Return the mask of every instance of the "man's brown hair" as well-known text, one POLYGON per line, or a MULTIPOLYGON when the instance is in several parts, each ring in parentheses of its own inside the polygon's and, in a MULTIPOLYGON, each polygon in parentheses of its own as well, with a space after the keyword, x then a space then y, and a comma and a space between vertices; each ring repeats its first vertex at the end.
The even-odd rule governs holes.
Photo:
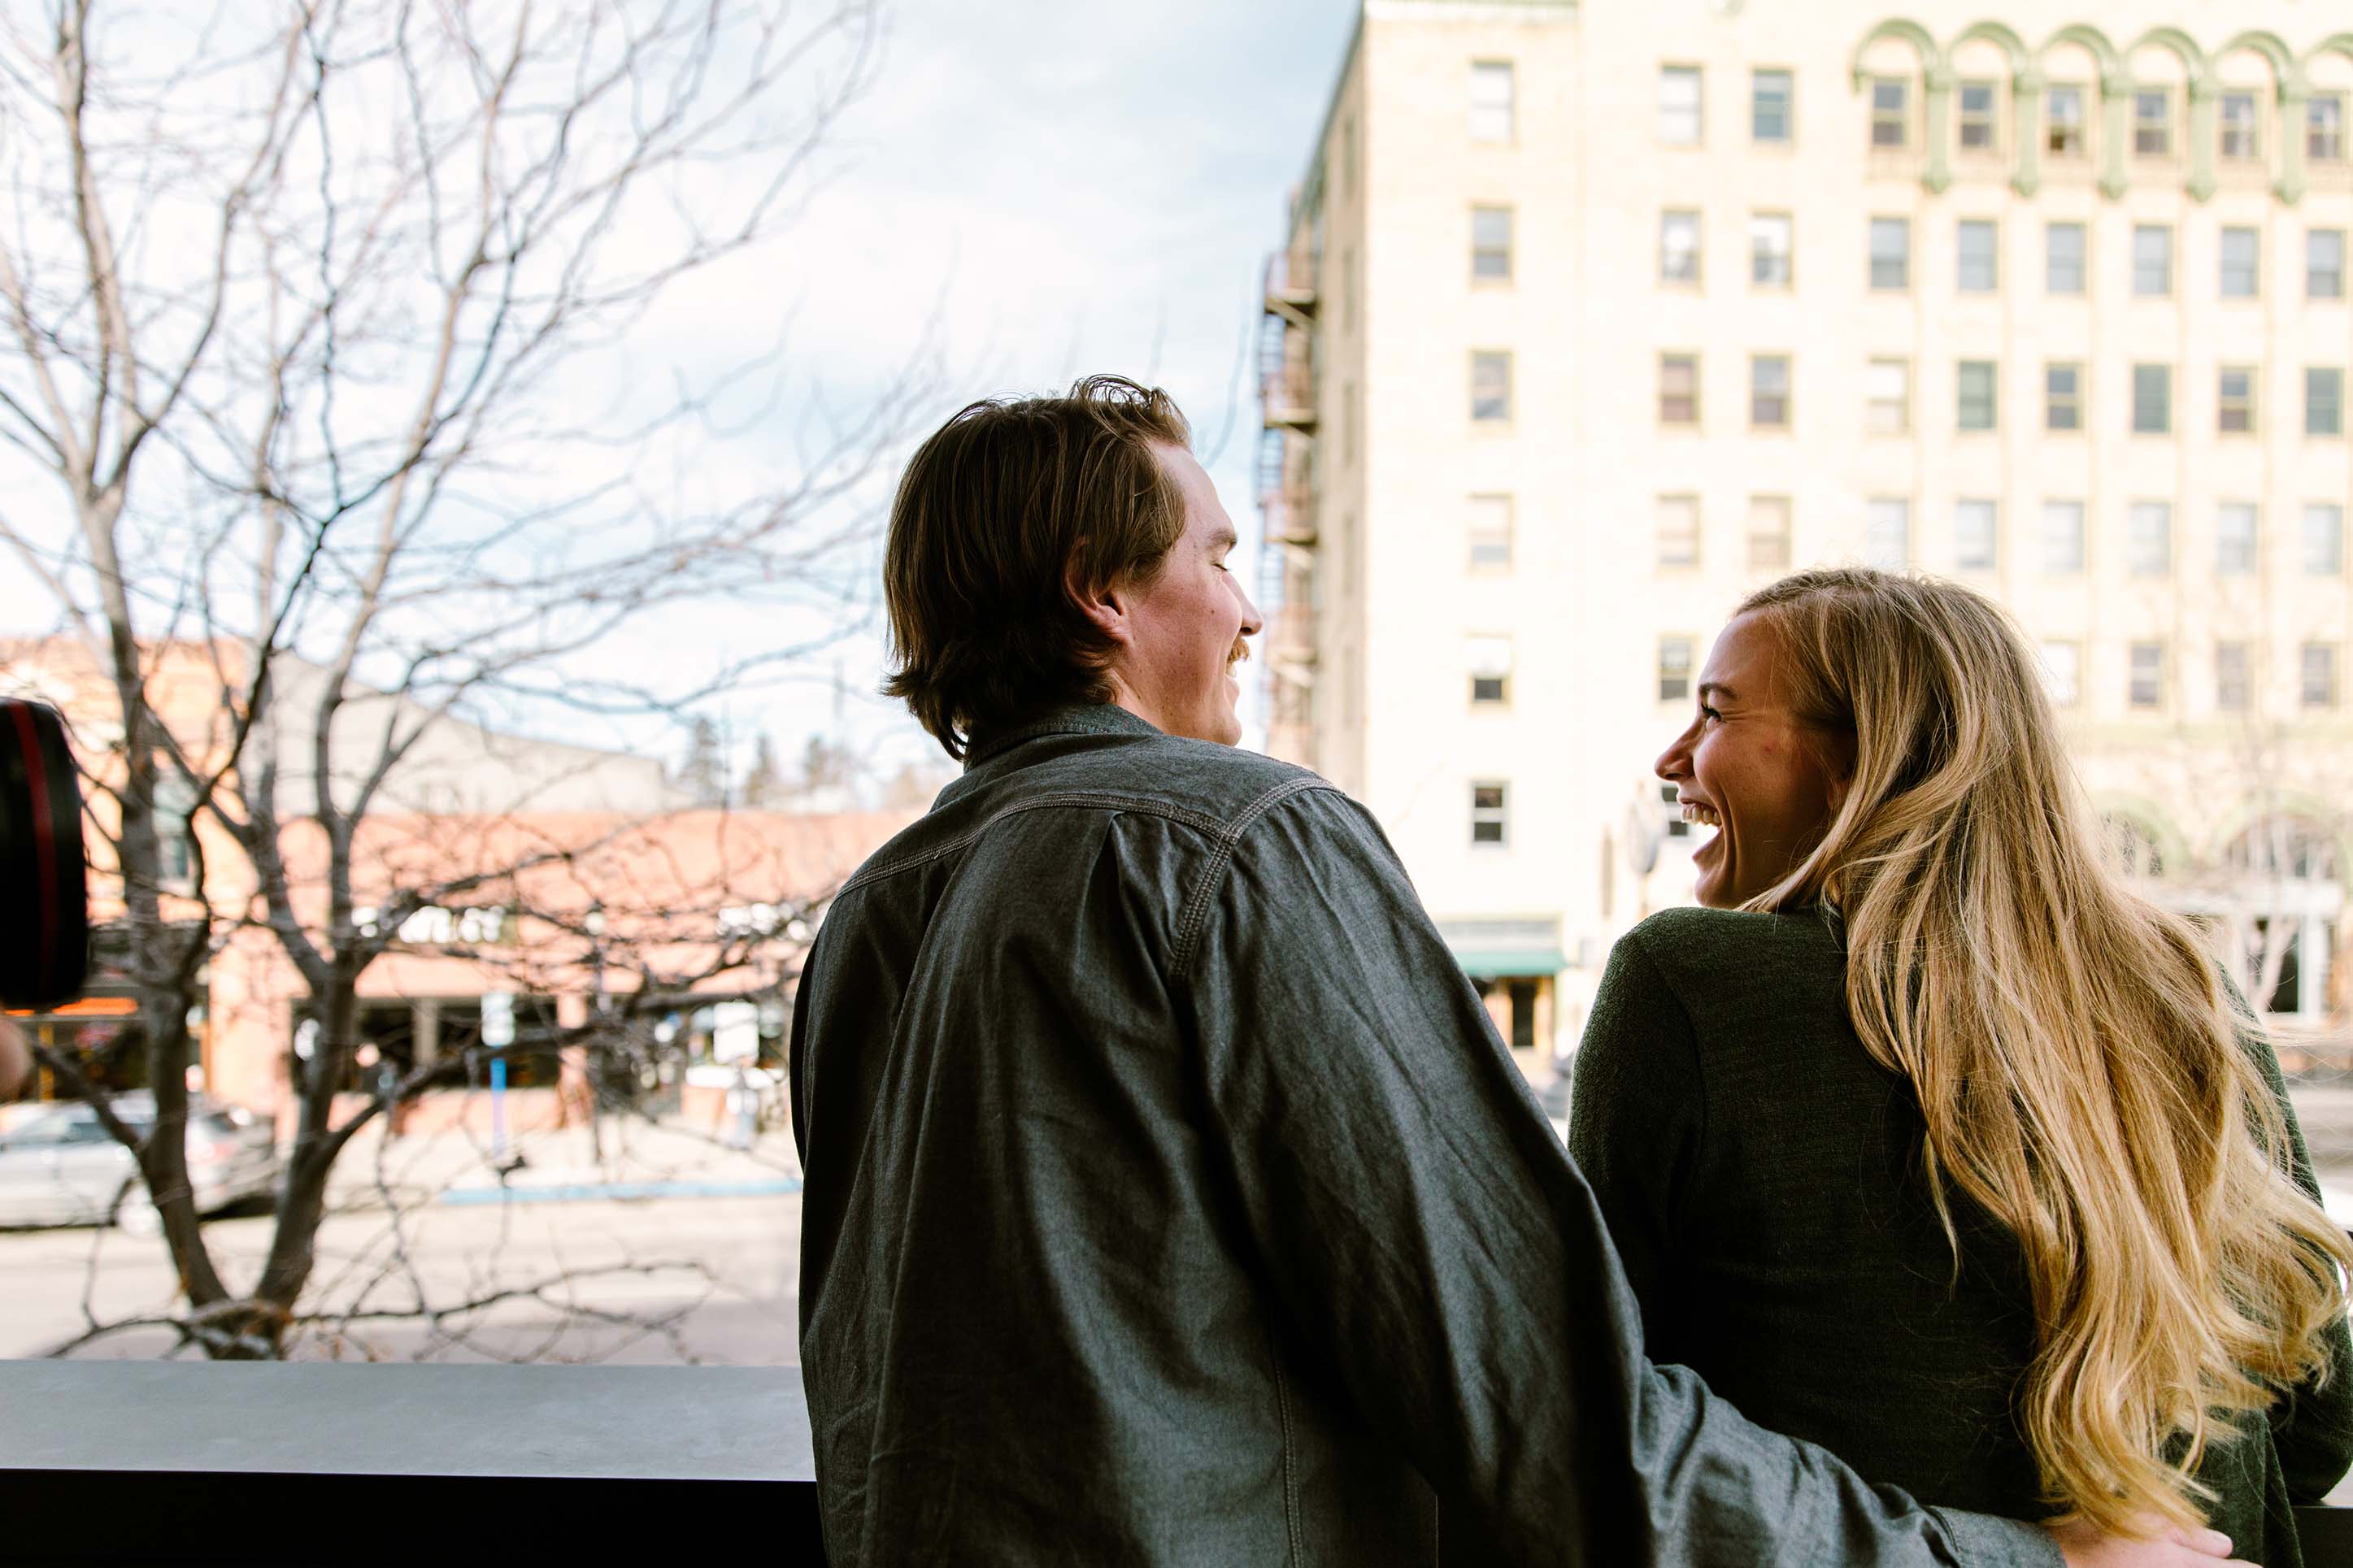
POLYGON ((974 738, 1026 721, 1063 705, 1110 700, 1109 662, 1115 647, 1083 614, 1080 599, 1126 575, 1148 584, 1186 527, 1184 498, 1153 446, 1189 447, 1189 426, 1167 394, 1112 374, 1079 380, 1066 396, 975 402, 923 444, 902 477, 889 524, 883 578, 895 668, 883 690, 902 700, 953 757, 962 758, 974 738))

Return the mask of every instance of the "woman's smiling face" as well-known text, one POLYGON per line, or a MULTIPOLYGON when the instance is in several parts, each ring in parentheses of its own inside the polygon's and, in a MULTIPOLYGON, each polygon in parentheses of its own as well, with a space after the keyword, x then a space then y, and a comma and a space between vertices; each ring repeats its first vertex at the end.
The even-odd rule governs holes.
POLYGON ((1694 853, 1698 900, 1710 908, 1736 908, 1783 879, 1820 841, 1841 800, 1852 769, 1852 739, 1824 734, 1799 718, 1792 708, 1778 633, 1763 616, 1752 613, 1736 617, 1722 632, 1700 677, 1694 721, 1657 761, 1657 776, 1676 785, 1685 818, 1717 829, 1694 853))

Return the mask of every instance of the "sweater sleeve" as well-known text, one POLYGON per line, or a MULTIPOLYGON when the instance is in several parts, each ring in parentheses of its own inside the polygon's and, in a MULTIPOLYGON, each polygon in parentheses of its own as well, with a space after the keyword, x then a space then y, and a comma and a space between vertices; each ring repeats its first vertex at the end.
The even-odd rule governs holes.
POLYGON ((1654 1355, 1674 1361, 1672 1305, 1680 1297, 1672 1273, 1705 1136, 1705 1098, 1695 1032, 1688 1014, 1635 932, 1616 943, 1597 994, 1575 1062, 1568 1138, 1570 1152, 1590 1184, 1641 1308, 1654 1355))

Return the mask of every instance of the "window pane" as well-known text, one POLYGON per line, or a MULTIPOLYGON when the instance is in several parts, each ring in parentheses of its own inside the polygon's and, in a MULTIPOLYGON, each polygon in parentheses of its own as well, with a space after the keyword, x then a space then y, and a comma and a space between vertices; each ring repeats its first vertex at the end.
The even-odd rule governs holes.
POLYGON ((1793 132, 1793 76, 1788 70, 1761 69, 1752 73, 1752 137, 1757 142, 1786 143, 1791 141, 1793 132))
POLYGON ((1874 434, 1897 434, 1908 429, 1908 361, 1875 359, 1867 367, 1868 428, 1874 434))
POLYGON ((2136 154, 2146 157, 2168 157, 2172 151, 2170 94, 2163 89, 2141 89, 2134 93, 2134 146, 2136 154))
POLYGON ((1908 568, 1910 553, 1909 501, 1901 499, 1885 498, 1871 500, 1868 506, 1863 555, 1866 564, 1883 571, 1901 572, 1908 568))
POLYGON ((2337 576, 2343 572, 2344 509, 2336 503, 2310 503, 2304 508, 2302 533, 2304 572, 2308 575, 2337 576))
POLYGON ((2225 711, 2245 711, 2250 704, 2251 689, 2249 647, 2243 641, 2219 642, 2215 649, 2215 693, 2217 709, 2225 711))
POLYGON ((2307 435, 2334 437, 2343 433, 2343 371, 2337 368, 2310 367, 2306 370, 2306 431, 2307 435))
POLYGON ((2082 405, 2082 374, 2080 365, 2073 363, 2052 363, 2046 366, 2046 428, 2055 431, 2073 431, 2083 428, 2082 405))
POLYGON ((1791 559, 1790 502, 1788 498, 1758 496, 1749 500, 1747 540, 1747 566, 1751 572, 1777 572, 1788 569, 1791 559))
POLYGON ((2171 293, 2173 230, 2168 226, 2142 225, 2134 229, 2134 292, 2146 297, 2165 297, 2171 293))
POLYGON ((2221 155, 2227 160, 2251 160, 2259 156, 2259 128, 2258 103, 2254 94, 2246 92, 2227 92, 2221 98, 2219 116, 2221 155))
POLYGON ((2137 364, 2133 371, 2134 382, 2133 431, 2141 434, 2165 434, 2170 431, 2170 367, 2166 365, 2137 364))
POLYGON ((2084 563, 2084 506, 2080 501, 2069 500, 2046 500, 2042 511, 2042 570, 2047 575, 2069 575, 2082 573, 2084 563))
POLYGON ((2306 708, 2334 708, 2337 701, 2337 646, 2325 643, 2306 643, 2301 649, 2301 700, 2306 708))
POLYGON ((1662 214, 1660 277, 1662 282, 1697 282, 1701 276, 1701 258, 1699 214, 1685 210, 1670 210, 1662 214))
POLYGON ((1791 368, 1788 356, 1757 356, 1751 359, 1751 424, 1757 428, 1787 428, 1790 423, 1791 368))
POLYGON ((1699 383, 1697 356, 1689 354, 1664 353, 1660 356, 1659 420, 1664 425, 1687 426, 1696 424, 1699 413, 1699 383))
POLYGON ((1472 784, 1472 815, 1471 836, 1472 843, 1501 845, 1506 842, 1507 809, 1506 786, 1501 784, 1472 784))
POLYGON ((1959 84, 1959 144, 1963 150, 1976 152, 1990 151, 1996 147, 1996 116, 1997 90, 1994 83, 1988 81, 1969 81, 1959 84))
POLYGON ((2316 300, 2336 300, 2345 298, 2345 231, 2336 229, 2314 229, 2307 233, 2307 296, 2316 300))
POLYGON ((2247 503, 2222 503, 2217 511, 2217 574, 2226 576, 2251 575, 2256 571, 2258 553, 2258 512, 2254 505, 2247 503))
POLYGON ((2258 288, 2258 234, 2253 227, 2232 226, 2222 229, 2221 239, 2221 293, 2224 299, 2254 298, 2258 288))
POLYGON ((1982 220, 1963 220, 1957 227, 1957 287, 1963 292, 1991 292, 1998 287, 1997 231, 1995 223, 1982 220))
POLYGON ((1482 635, 1465 638, 1465 665, 1470 681, 1470 700, 1475 705, 1503 705, 1509 701, 1509 684, 1513 670, 1513 643, 1509 637, 1482 635))
POLYGON ((1788 288, 1792 282, 1792 221, 1788 214, 1759 213, 1751 216, 1752 283, 1763 288, 1788 288))
POLYGON ((2169 573, 2171 564, 2170 536, 2172 510, 2169 503, 2148 501, 2134 503, 2129 511, 2127 547, 2127 571, 2135 577, 2160 577, 2169 573))
POLYGON ((2333 163, 2342 161, 2346 154, 2344 130, 2346 108, 2343 94, 2316 94, 2307 101, 2306 109, 2307 158, 2316 163, 2333 163))
POLYGON ((1991 362, 1964 361, 1957 364, 1957 426, 1964 431, 1983 431, 1994 429, 1996 422, 1995 367, 1991 362))
POLYGON ((1470 499, 1468 531, 1468 564, 1474 570, 1497 571, 1510 569, 1513 557, 1513 525, 1511 499, 1506 496, 1474 496, 1470 499))
POLYGON ((1960 500, 1956 506, 1956 567, 1961 570, 1992 570, 1997 563, 1997 505, 1990 500, 1960 500))
POLYGON ((1696 567, 1700 561, 1700 518, 1698 499, 1691 495, 1660 496, 1657 500, 1656 563, 1661 569, 1685 569, 1696 567))
POLYGON ((1514 136, 1514 72, 1511 62, 1481 61, 1472 64, 1470 132, 1472 141, 1482 142, 1509 142, 1514 136))
POLYGON ((1696 67, 1662 67, 1660 88, 1660 139, 1669 145, 1696 145, 1702 141, 1702 76, 1696 67))
POLYGON ((2163 679, 2163 645, 2153 642, 2135 642, 2129 647, 2129 702, 2136 709, 2156 708, 2161 701, 2163 679))
POLYGON ((1908 145, 1908 115, 1909 82, 1899 79, 1877 79, 1873 86, 1872 146, 1882 150, 1901 149, 1908 145))
POLYGON ((1481 351, 1472 353, 1472 419, 1477 422, 1508 422, 1512 416, 1512 356, 1506 352, 1481 351))
POLYGON ((2084 89, 2075 86, 2056 86, 2050 88, 2046 102, 2045 150, 2056 158, 2084 157, 2087 147, 2084 89))
POLYGON ((1658 689, 1661 701, 1682 701, 1690 699, 1694 642, 1690 637, 1670 636, 1660 638, 1658 659, 1658 689))
POLYGON ((2043 641, 2041 650, 2048 693, 2055 707, 2073 707, 2080 700, 2080 645, 2071 641, 2043 641))
POLYGON ((1514 215, 1512 209, 1500 207, 1472 207, 1472 277, 1480 280, 1503 281, 1512 278, 1513 263, 1514 215))
POLYGON ((1873 218, 1870 225, 1871 284, 1873 289, 1901 289, 1908 287, 1909 221, 1903 218, 1873 218))
POLYGON ((2080 295, 2085 289, 2086 230, 2081 223, 2052 223, 2046 227, 2046 288, 2052 294, 2080 295))
POLYGON ((2251 434, 2253 426, 2253 372, 2245 367, 2223 367, 2219 371, 2218 390, 2218 432, 2225 434, 2251 434))

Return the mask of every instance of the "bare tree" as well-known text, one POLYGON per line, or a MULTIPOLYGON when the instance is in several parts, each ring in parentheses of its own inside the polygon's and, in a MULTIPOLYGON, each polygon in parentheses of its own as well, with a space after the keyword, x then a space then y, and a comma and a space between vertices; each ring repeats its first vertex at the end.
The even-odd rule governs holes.
POLYGON ((767 359, 677 384, 644 371, 634 332, 682 282, 769 250, 819 176, 835 122, 873 79, 881 35, 875 0, 591 0, 425 6, 409 0, 288 0, 175 19, 95 0, 51 0, 38 25, 10 20, 0 37, 12 88, 0 136, 17 199, 0 243, 0 296, 15 352, 0 368, 0 434, 25 485, 0 515, 0 538, 56 600, 61 627, 105 674, 118 722, 91 770, 94 828, 128 930, 153 1124, 128 1125, 63 1052, 47 1060, 139 1158, 203 1346, 224 1357, 278 1354, 312 1274, 330 1171, 360 1124, 334 1114, 354 1053, 359 979, 413 912, 527 867, 481 867, 448 884, 389 889, 370 922, 358 919, 356 844, 438 729, 504 701, 613 715, 691 697, 643 680, 585 679, 577 660, 659 612, 717 597, 774 600, 795 635, 706 679, 708 690, 839 635, 839 567, 871 525, 858 500, 925 402, 921 362, 844 403, 775 380, 767 359), (309 1060, 291 1064, 297 1109, 272 1247, 252 1282, 224 1279, 190 1205, 184 1152, 189 1009, 203 965, 241 925, 266 929, 300 976, 320 1034, 309 1060), (748 418, 777 427, 776 472, 731 489, 706 479, 698 454, 748 418), (196 647, 212 666, 202 701, 161 682, 166 650, 196 647), (323 842, 318 867, 298 872, 286 848, 298 826, 323 842), (236 847, 235 875, 205 862, 219 842, 236 847), (164 864, 167 845, 195 855, 184 878, 164 864))

